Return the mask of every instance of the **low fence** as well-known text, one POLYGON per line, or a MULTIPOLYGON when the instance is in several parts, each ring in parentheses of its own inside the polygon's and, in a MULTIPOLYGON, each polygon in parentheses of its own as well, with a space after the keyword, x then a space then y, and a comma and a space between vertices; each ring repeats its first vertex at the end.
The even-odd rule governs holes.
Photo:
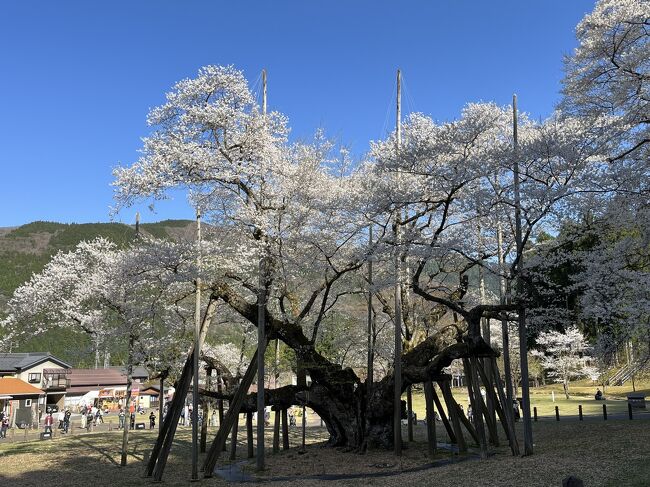
POLYGON ((598 414, 583 414, 583 406, 579 403, 576 410, 569 410, 565 407, 561 412, 559 406, 554 406, 554 416, 539 416, 537 407, 533 407, 533 420, 536 422, 542 420, 548 421, 553 419, 558 422, 563 418, 581 421, 585 419, 601 419, 605 421, 609 419, 650 419, 650 412, 643 408, 636 408, 630 403, 627 404, 627 413, 617 412, 613 414, 608 411, 607 404, 602 403, 602 413, 598 414))
MULTIPOLYGON (((89 427, 81 428, 79 421, 71 424, 67 434, 60 429, 56 428, 52 428, 52 439, 88 434, 98 432, 103 432, 118 431, 117 424, 110 422, 93 424, 89 427)), ((42 426, 39 428, 34 428, 28 427, 23 429, 15 427, 8 429, 6 433, 6 438, 0 438, 0 445, 4 442, 19 442, 32 441, 41 439, 41 434, 45 432, 42 426)), ((142 430, 142 428, 130 428, 131 431, 135 431, 142 430)), ((146 428, 148 431, 148 423, 146 428)))

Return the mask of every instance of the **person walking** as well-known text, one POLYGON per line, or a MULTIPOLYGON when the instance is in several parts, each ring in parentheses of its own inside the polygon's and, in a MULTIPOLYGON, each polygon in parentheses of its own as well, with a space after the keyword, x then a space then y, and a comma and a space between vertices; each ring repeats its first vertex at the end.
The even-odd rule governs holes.
POLYGON ((9 420, 8 416, 4 415, 3 416, 2 420, 0 423, 0 438, 6 438, 7 429, 9 428, 9 420))
POLYGON ((264 410, 264 424, 265 426, 269 426, 270 424, 270 412, 268 407, 265 407, 264 410))
POLYGON ((62 408, 58 413, 58 423, 59 421, 58 428, 59 430, 63 430, 63 425, 65 412, 62 408))
POLYGON ((10 424, 9 418, 6 414, 0 423, 0 437, 2 438, 6 438, 8 427, 9 429, 9 422, 10 424))
POLYGON ((124 409, 120 407, 118 414, 118 418, 119 422, 118 425, 118 429, 123 429, 125 424, 125 414, 124 409))
POLYGON ((155 429, 156 417, 153 411, 152 411, 149 416, 149 419, 150 429, 155 429))
POLYGON ((64 413, 63 428, 63 432, 67 434, 69 430, 70 424, 71 411, 67 408, 64 413))
POLYGON ((87 411, 86 420, 86 425, 87 431, 91 431, 91 427, 93 426, 94 415, 93 417, 92 409, 88 409, 87 411))
POLYGON ((44 429, 45 433, 49 433, 52 434, 52 426, 54 421, 51 413, 48 413, 45 419, 44 423, 45 427, 44 429))

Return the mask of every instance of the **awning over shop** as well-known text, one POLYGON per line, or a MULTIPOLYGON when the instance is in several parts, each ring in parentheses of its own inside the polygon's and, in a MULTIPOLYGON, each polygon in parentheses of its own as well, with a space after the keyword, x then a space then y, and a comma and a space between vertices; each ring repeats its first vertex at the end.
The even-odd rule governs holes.
POLYGON ((99 391, 95 390, 94 391, 90 391, 83 395, 79 400, 80 403, 93 402, 99 395, 99 391))
MULTIPOLYGON (((111 398, 122 398, 126 396, 126 386, 117 386, 117 387, 101 389, 98 393, 98 397, 106 399, 111 398)), ((140 396, 140 389, 136 386, 132 386, 131 397, 140 396)))

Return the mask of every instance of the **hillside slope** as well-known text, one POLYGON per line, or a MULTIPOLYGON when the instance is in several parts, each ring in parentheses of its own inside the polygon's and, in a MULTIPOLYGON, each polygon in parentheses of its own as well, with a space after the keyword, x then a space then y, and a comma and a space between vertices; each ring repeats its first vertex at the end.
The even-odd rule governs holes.
MULTIPOLYGON (((125 245, 136 236, 136 227, 119 223, 98 223, 66 224, 54 222, 37 221, 13 228, 0 228, 0 317, 6 313, 6 303, 17 287, 29 280, 32 274, 41 270, 55 253, 62 251, 69 251, 81 241, 102 237, 106 238, 118 245, 125 245)), ((95 362, 91 344, 86 335, 68 330, 55 330, 19 343, 12 344, 12 351, 49 351, 59 358, 75 365, 90 365, 95 362)), ((161 222, 141 224, 140 229, 143 234, 157 238, 184 239, 192 239, 194 233, 193 222, 189 220, 166 220, 161 222)))

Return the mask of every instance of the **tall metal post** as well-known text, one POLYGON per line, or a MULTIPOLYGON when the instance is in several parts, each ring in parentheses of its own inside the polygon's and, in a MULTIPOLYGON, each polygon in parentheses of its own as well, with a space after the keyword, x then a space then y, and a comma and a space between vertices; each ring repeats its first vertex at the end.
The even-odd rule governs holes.
MULTIPOLYGON (((402 452, 401 421, 401 397, 402 381, 401 362, 402 340, 401 336, 402 320, 401 285, 401 265, 399 244, 400 240, 401 209, 395 208, 395 272, 396 282, 394 291, 395 309, 394 381, 394 454, 400 456, 402 452)), ((401 72, 398 68, 397 75, 396 129, 396 151, 399 158, 399 154, 401 147, 401 72)), ((399 183, 399 171, 397 177, 399 183)))
POLYGON ((199 382, 199 369, 201 314, 201 280, 200 276, 201 260, 201 213, 198 207, 196 213, 197 235, 197 275, 196 280, 195 321, 193 363, 193 376, 192 403, 193 407, 192 416, 192 471, 191 478, 194 482, 198 480, 198 453, 199 447, 198 424, 198 408, 199 402, 198 398, 199 382))
MULTIPOLYGON (((266 252, 265 243, 262 239, 260 243, 259 278, 258 303, 258 324, 257 328, 258 336, 257 386, 257 441, 256 464, 257 470, 263 470, 265 467, 264 433, 265 435, 265 403, 264 399, 265 355, 266 344, 265 333, 265 315, 266 293, 266 252)), ((263 96, 262 108, 264 117, 266 115, 267 107, 267 76, 265 68, 262 72, 263 96)))
POLYGON ((513 163, 515 208, 515 225, 517 253, 517 277, 516 281, 518 298, 518 316, 520 351, 523 420, 524 438, 524 455, 533 455, 532 424, 530 406, 529 385, 527 353, 527 337, 525 315, 525 307, 522 300, 524 292, 524 283, 522 278, 523 260, 523 246, 521 216, 520 182, 518 156, 518 132, 517 97, 513 94, 513 147, 514 159, 513 163))

